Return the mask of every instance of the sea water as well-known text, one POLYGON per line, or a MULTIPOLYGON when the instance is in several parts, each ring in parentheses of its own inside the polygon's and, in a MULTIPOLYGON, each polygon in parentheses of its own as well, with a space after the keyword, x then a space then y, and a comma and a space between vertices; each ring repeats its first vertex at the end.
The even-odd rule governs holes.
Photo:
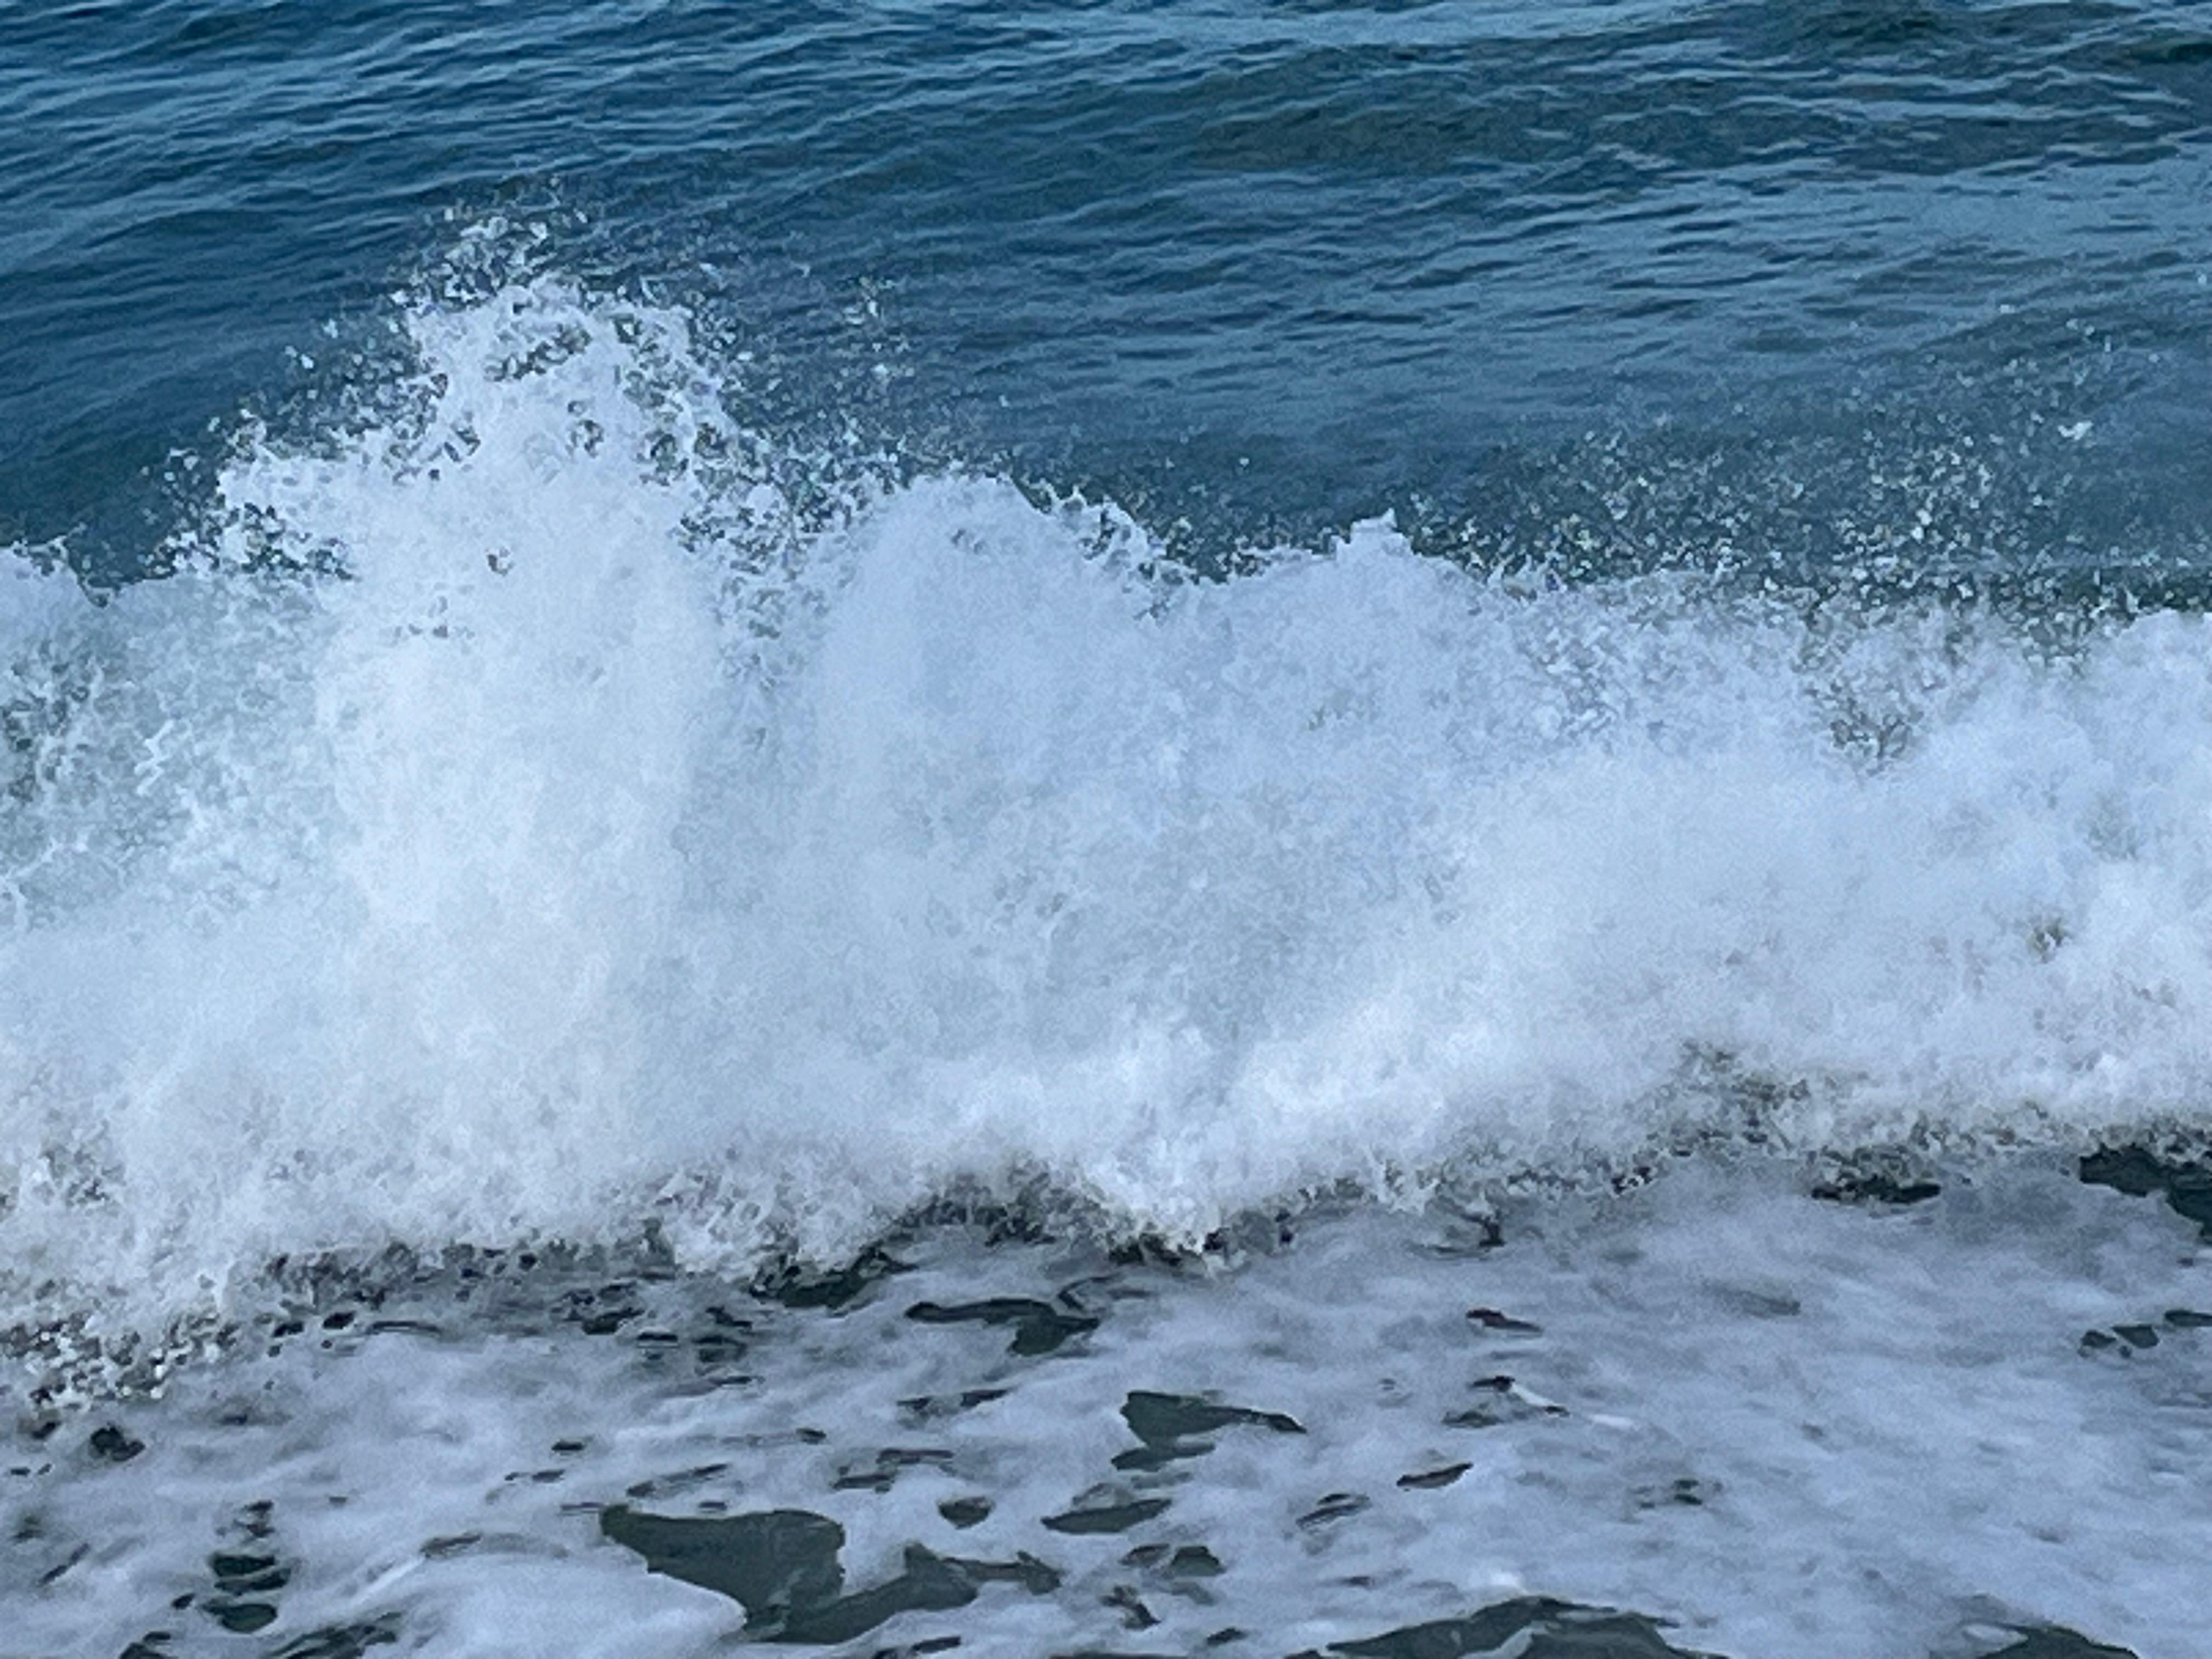
POLYGON ((852 1652, 2068 1656, 2212 1652, 2201 1569, 2212 1534, 2212 20, 2193 4, 717 6, 0 5, 0 1304, 10 1425, 0 1454, 0 1655, 703 1654, 775 1642, 852 1652))

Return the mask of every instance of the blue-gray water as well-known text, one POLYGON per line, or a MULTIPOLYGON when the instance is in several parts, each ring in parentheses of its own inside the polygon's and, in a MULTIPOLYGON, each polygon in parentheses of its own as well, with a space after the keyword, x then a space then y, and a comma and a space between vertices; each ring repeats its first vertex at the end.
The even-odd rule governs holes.
MULTIPOLYGON (((1764 535, 1814 562, 1853 550, 1802 517, 1875 514, 1915 446, 1965 437, 2001 447, 1993 493, 2012 540, 1976 560, 2197 569, 2206 559, 2203 480, 2212 474, 2212 14, 2201 3, 1270 3, 625 5, 301 4, 8 4, 0 21, 0 525, 36 540, 76 526, 87 562, 127 571, 150 538, 148 471, 246 404, 273 405, 303 379, 288 356, 371 321, 385 295, 447 254, 457 227, 496 213, 552 229, 551 261, 579 280, 682 302, 782 365, 780 418, 855 417, 901 448, 1097 487, 1231 538, 1301 532, 1382 511, 1551 525, 1606 487, 1602 459, 1560 452, 1589 434, 1637 449, 1626 471, 1693 467, 1764 535), (1787 515, 1771 499, 1794 472, 1819 493, 1787 515), (2057 446, 2049 430, 2087 418, 2094 443, 2057 446), (864 371, 890 346, 899 374, 887 386, 864 371)), ((1692 503, 1658 503, 1635 556, 1698 561, 1705 535, 1692 503)))

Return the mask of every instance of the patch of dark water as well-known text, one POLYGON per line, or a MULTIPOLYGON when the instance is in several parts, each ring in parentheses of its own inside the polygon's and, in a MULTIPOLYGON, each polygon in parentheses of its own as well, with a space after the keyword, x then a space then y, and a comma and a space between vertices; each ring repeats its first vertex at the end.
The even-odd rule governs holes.
POLYGON ((1293 1656, 1293 1659, 1474 1659, 1511 1654, 1515 1659, 1718 1659, 1714 1656, 1672 1646, 1662 1638, 1660 1622, 1641 1615, 1577 1606, 1549 1598, 1522 1597, 1495 1604, 1465 1618, 1431 1621, 1293 1656))
POLYGON ((1279 1434, 1304 1435, 1304 1426, 1285 1413, 1217 1403, 1201 1397, 1136 1390, 1127 1395, 1121 1414, 1143 1445, 1115 1455, 1115 1468, 1134 1471, 1158 1470, 1176 1461, 1202 1456, 1213 1449, 1210 1438, 1226 1428, 1248 1425, 1265 1428, 1279 1434))
POLYGON ((2178 1154, 2141 1145, 2100 1148, 2081 1158, 2079 1167, 2080 1178, 2087 1183, 2108 1187, 2131 1196, 2159 1196, 2178 1213, 2198 1225, 2205 1239, 2212 1242, 2212 1162, 2185 1154, 2178 1154))
POLYGON ((275 1649, 269 1659, 361 1659, 373 1648, 396 1644, 400 1638, 396 1624, 391 1621, 374 1621, 329 1627, 303 1635, 275 1649))
POLYGON ((980 1524, 989 1517, 994 1507, 989 1499, 978 1496, 949 1498, 938 1504, 939 1514, 957 1528, 966 1530, 980 1524))
POLYGON ((1170 1546, 1157 1542, 1133 1547, 1122 1558, 1123 1565, 1158 1573, 1170 1578, 1191 1579, 1218 1577, 1226 1570, 1212 1551, 1202 1545, 1170 1546))
POLYGON ((1025 1553, 1006 1563, 943 1556, 917 1543, 907 1547, 899 1575, 868 1589, 845 1593, 840 1555, 846 1538, 842 1527, 828 1517, 801 1510, 771 1510, 720 1518, 664 1517, 613 1505, 599 1516, 603 1534, 645 1558, 648 1569, 728 1596, 746 1609, 746 1632, 757 1640, 827 1645, 862 1636, 904 1612, 954 1610, 975 1601, 985 1584, 1013 1583, 1034 1595, 1048 1595, 1061 1582, 1059 1571, 1025 1553))
POLYGON ((800 1608, 835 1601, 843 1588, 843 1571, 838 1557, 845 1541, 844 1529, 834 1520, 804 1510, 771 1510, 716 1519, 666 1518, 617 1505, 602 1511, 599 1528, 605 1536, 644 1557, 650 1570, 725 1595, 744 1606, 750 1622, 769 1623, 800 1608))
POLYGON ((1566 1408, 1527 1389, 1509 1375, 1495 1374, 1472 1380, 1468 1387, 1482 1397, 1475 1406, 1450 1413, 1443 1419, 1443 1426, 1457 1429, 1484 1429, 1541 1418, 1566 1417, 1566 1408))
POLYGON ((1809 1195, 1826 1201, 1865 1203, 1904 1207, 1928 1201, 1942 1194, 1942 1182, 1932 1180, 1904 1178, 1879 1170, 1860 1174, 1846 1173, 1814 1186, 1809 1195))
POLYGON ((949 1305, 924 1301, 908 1309, 907 1317, 922 1323, 944 1324, 974 1322, 995 1327, 1012 1326, 1014 1333, 1009 1352, 1018 1356, 1036 1357, 1054 1352, 1066 1343, 1097 1328, 1099 1321, 1090 1316, 1067 1312, 1036 1299, 1006 1297, 949 1305))
POLYGON ((889 1492, 902 1471, 917 1468, 943 1468, 954 1461, 954 1453, 944 1448, 883 1448, 877 1452, 872 1464, 847 1465, 834 1480, 831 1489, 840 1491, 864 1490, 879 1493, 889 1492))
POLYGON ((896 1259, 881 1244, 870 1244, 842 1266, 823 1269, 799 1262, 784 1263, 757 1277, 752 1286, 754 1295, 793 1309, 819 1308, 833 1311, 844 1310, 875 1291, 891 1276, 912 1271, 910 1265, 896 1259))
POLYGON ((2017 1632, 2020 1639, 1989 1656, 1986 1659, 2138 1659, 2131 1650, 2094 1642, 2069 1628, 2052 1626, 2017 1632))
POLYGON ((207 1565, 216 1588, 201 1603, 204 1610, 228 1632, 250 1635, 273 1623, 278 1615, 277 1594, 289 1583, 292 1571, 273 1550, 273 1503, 258 1499, 245 1506, 230 1523, 225 1544, 209 1556, 207 1565))
POLYGON ((1396 1483, 1402 1490, 1437 1490, 1452 1486, 1473 1467, 1468 1462, 1456 1462, 1432 1469, 1408 1473, 1399 1477, 1396 1483))
POLYGON ((1171 1501, 1164 1498, 1139 1498, 1110 1487, 1094 1488, 1080 1496, 1068 1510, 1045 1517, 1041 1523, 1048 1529, 1067 1534, 1119 1534, 1165 1513, 1171 1501))

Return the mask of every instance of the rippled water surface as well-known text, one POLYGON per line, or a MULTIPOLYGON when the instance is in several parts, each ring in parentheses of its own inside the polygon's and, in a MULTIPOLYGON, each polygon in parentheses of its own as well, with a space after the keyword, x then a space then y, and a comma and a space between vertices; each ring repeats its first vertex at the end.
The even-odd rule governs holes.
POLYGON ((506 213, 554 225, 568 271, 694 302, 787 367, 780 394, 802 412, 859 413, 901 441, 1194 502, 1229 502, 1238 527, 1478 498, 1494 453, 1674 416, 1732 435, 1857 431, 1914 414, 1991 441, 2025 439, 2038 422, 2102 417, 2095 469, 2113 484, 2047 536, 2111 544, 2130 520, 2191 529, 2209 447, 2203 400, 2212 33, 2197 3, 845 5, 553 5, 503 16, 429 3, 10 5, 3 21, 0 253, 0 513, 41 535, 101 512, 135 467, 296 378, 284 362, 444 250, 446 216, 506 213))

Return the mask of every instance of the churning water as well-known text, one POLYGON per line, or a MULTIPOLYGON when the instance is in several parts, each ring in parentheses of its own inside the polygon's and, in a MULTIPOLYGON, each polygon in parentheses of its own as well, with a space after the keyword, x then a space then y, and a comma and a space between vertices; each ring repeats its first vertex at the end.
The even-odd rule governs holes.
POLYGON ((2212 1089, 2212 20, 2196 4, 716 5, 0 7, 0 1319, 22 1361, 7 1597, 31 1653, 698 1652, 733 1639, 1193 1652, 2056 1655, 2208 1651, 2190 1586, 2211 1528, 2204 1265, 2157 1194, 2205 1222, 2212 1089), (418 1492, 378 1471, 395 1439, 441 1462, 418 1492))

